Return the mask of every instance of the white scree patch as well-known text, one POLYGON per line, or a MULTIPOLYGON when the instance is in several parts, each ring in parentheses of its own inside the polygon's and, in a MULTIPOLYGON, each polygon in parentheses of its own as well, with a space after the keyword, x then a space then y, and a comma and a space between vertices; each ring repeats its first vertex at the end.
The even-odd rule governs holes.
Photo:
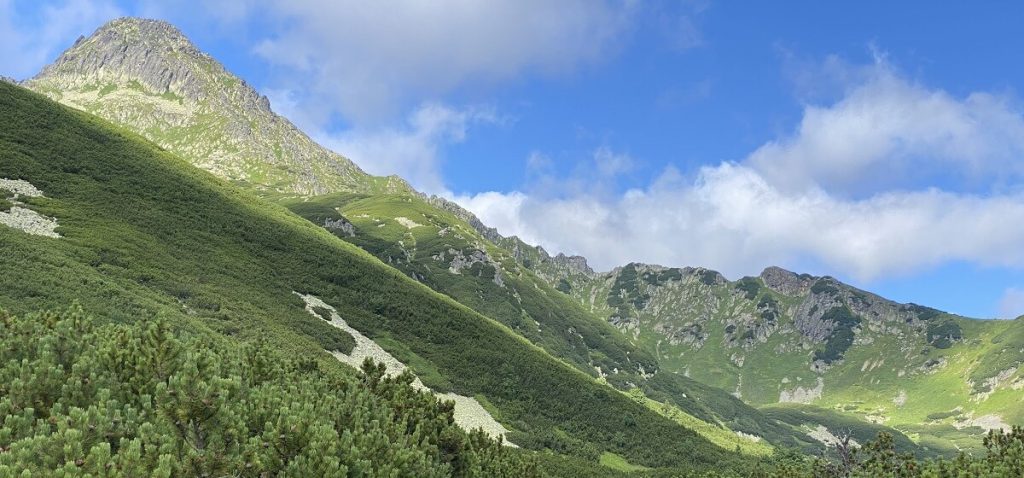
MULTIPOLYGON (((293 292, 306 302, 305 308, 312 316, 322 319, 315 311, 315 307, 329 310, 331 315, 330 324, 344 331, 353 337, 356 343, 350 354, 344 354, 340 352, 331 352, 338 360, 358 369, 367 357, 386 365, 386 375, 391 376, 397 375, 408 368, 372 340, 347 324, 340 316, 334 308, 315 296, 293 292)), ((415 389, 430 391, 440 398, 454 402, 454 417, 456 424, 467 431, 479 428, 494 438, 502 437, 505 446, 518 447, 504 438, 509 431, 495 419, 475 398, 463 396, 452 393, 437 393, 425 386, 417 376, 412 385, 415 389)))
POLYGON ((14 180, 0 177, 0 190, 10 191, 14 196, 9 200, 13 204, 7 212, 0 211, 0 224, 17 229, 29 234, 52 238, 58 238, 62 237, 56 232, 57 223, 56 219, 43 215, 25 207, 23 203, 17 199, 21 197, 44 197, 43 192, 27 181, 23 180, 14 180))

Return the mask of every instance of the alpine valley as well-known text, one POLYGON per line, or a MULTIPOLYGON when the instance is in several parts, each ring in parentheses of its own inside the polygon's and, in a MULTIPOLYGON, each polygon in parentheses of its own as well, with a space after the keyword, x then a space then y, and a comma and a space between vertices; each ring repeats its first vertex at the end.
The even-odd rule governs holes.
POLYGON ((166 22, 122 17, 77 41, 53 63, 25 82, 0 81, 0 357, 0 476, 665 476, 831 476, 831 453, 852 443, 892 459, 864 467, 862 477, 895 463, 939 470, 958 459, 977 469, 973 476, 1002 476, 991 445, 998 436, 1019 460, 1024 437, 988 433, 1024 423, 1024 320, 974 320, 916 304, 899 304, 835 280, 770 267, 757 276, 730 280, 710 269, 633 263, 596 273, 583 257, 556 255, 490 228, 454 202, 419 193, 400 177, 372 177, 347 158, 321 146, 272 109, 269 101, 166 22))

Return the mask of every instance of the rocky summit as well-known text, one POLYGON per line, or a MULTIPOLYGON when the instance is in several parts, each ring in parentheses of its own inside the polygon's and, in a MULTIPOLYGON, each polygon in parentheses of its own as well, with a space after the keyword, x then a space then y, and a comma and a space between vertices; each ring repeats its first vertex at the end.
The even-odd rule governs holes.
POLYGON ((228 180, 249 184, 268 192, 303 195, 321 194, 340 191, 407 190, 409 186, 400 178, 376 178, 368 175, 347 158, 321 147, 286 119, 272 112, 269 100, 199 49, 175 27, 166 22, 123 17, 105 24, 89 37, 81 37, 53 63, 23 85, 63 103, 97 115, 128 128, 202 168, 228 180))

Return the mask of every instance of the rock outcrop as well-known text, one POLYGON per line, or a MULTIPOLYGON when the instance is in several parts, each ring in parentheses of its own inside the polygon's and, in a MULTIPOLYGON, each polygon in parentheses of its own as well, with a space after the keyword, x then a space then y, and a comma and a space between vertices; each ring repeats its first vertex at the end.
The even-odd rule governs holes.
POLYGON ((286 119, 272 112, 269 100, 199 49, 176 28, 166 22, 133 18, 121 18, 105 24, 90 36, 81 38, 57 59, 24 85, 63 103, 91 112, 140 134, 198 166, 226 179, 281 193, 312 195, 341 191, 407 190, 407 184, 369 176, 351 161, 318 145, 286 119))

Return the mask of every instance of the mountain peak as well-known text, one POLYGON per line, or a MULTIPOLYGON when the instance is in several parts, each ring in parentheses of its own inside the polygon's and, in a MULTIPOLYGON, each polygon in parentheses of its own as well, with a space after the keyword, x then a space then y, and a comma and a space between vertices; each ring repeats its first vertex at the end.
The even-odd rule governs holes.
POLYGON ((411 188, 404 182, 371 177, 349 160, 320 146, 288 121, 271 110, 269 100, 210 56, 197 48, 178 28, 165 21, 126 17, 110 21, 85 38, 80 38, 52 64, 24 85, 58 101, 97 115, 134 131, 196 165, 225 179, 251 185, 275 193, 316 195, 334 192, 395 191, 408 192, 411 188))
POLYGON ((181 31, 171 23, 161 20, 136 17, 121 17, 110 21, 99 27, 94 35, 110 33, 129 35, 136 39, 159 41, 176 41, 191 44, 181 31))
MULTIPOLYGON (((52 64, 44 68, 32 81, 58 80, 67 83, 81 81, 123 80, 137 82, 139 86, 157 93, 173 93, 198 102, 206 95, 215 93, 216 88, 210 88, 209 81, 220 79, 225 87, 238 80, 208 55, 199 50, 178 28, 165 21, 126 17, 113 20, 100 27, 90 36, 80 38, 52 64)), ((258 105, 269 109, 269 101, 257 94, 258 105)))
POLYGON ((178 28, 171 23, 161 20, 133 17, 122 17, 110 21, 102 25, 89 37, 81 36, 72 47, 73 49, 89 42, 97 42, 101 46, 110 46, 127 47, 132 45, 141 46, 150 49, 158 49, 168 52, 176 52, 189 54, 197 56, 207 56, 193 44, 189 38, 178 28))

